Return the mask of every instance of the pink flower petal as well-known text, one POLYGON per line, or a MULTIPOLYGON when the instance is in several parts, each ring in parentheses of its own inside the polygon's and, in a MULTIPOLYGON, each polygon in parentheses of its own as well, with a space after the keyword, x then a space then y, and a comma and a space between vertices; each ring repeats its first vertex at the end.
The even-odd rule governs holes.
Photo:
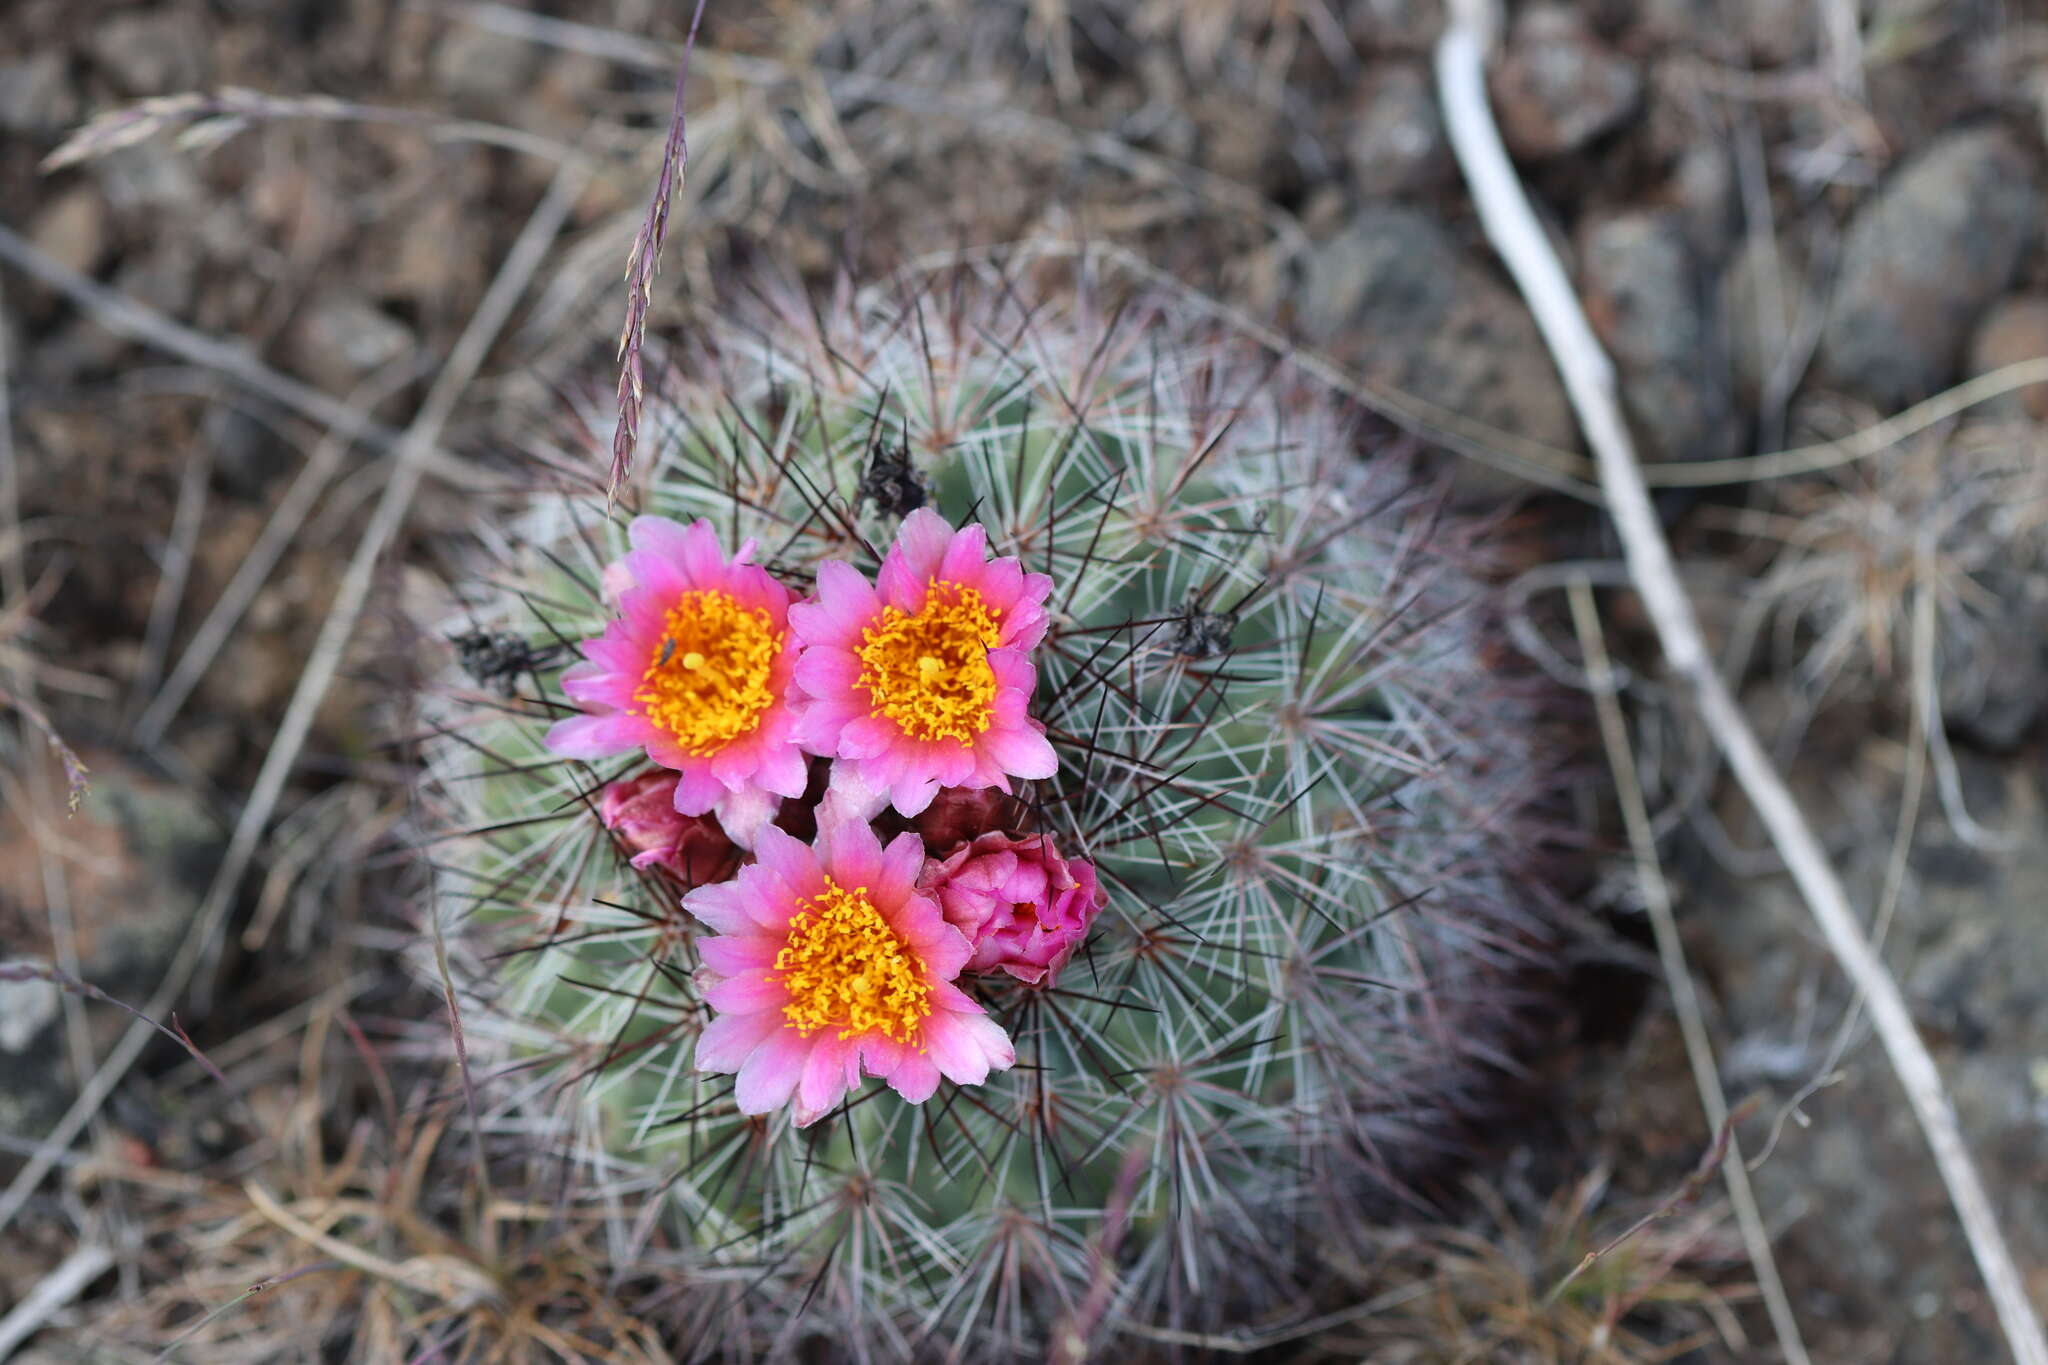
POLYGON ((798 659, 793 676, 797 686, 813 697, 827 699, 846 696, 856 685, 861 669, 857 658, 852 652, 827 646, 805 648, 798 659))
POLYGON ((737 1071, 760 1043, 785 1025, 779 1011, 764 1011, 750 1014, 727 1014, 714 1019, 705 1026, 697 1041, 694 1065, 701 1072, 730 1074, 737 1071))
POLYGON ((798 1087, 795 1120, 797 1127, 806 1126, 836 1106, 848 1094, 847 1062, 857 1059, 857 1046, 851 1042, 822 1036, 813 1038, 811 1050, 804 1063, 798 1087))
POLYGON ((880 884, 886 886, 907 886, 915 882, 918 872, 922 869, 926 855, 922 841, 915 833, 907 832, 894 838, 884 850, 880 884))
POLYGON ((955 539, 956 533, 941 514, 930 508, 920 508, 909 514, 900 527, 897 540, 884 561, 883 574, 889 575, 892 561, 897 567, 896 577, 902 577, 915 592, 908 596, 893 595, 885 585, 882 596, 892 604, 907 610, 922 602, 922 593, 926 581, 939 574, 940 567, 955 539))
POLYGON ((985 1081, 991 1069, 1005 1069, 1015 1062, 1014 1048, 1008 1036, 996 1022, 982 1013, 966 1014, 941 1012, 926 1021, 923 1036, 934 1064, 949 1079, 958 1084, 979 1084, 985 1081))
POLYGON ((816 843, 819 860, 838 884, 849 889, 857 887, 875 888, 879 884, 882 867, 882 849, 878 838, 871 825, 863 821, 844 820, 831 823, 821 828, 816 843))
POLYGON ((890 802, 898 813, 906 817, 913 817, 921 813, 929 806, 943 784, 937 777, 921 777, 910 774, 892 784, 890 790, 890 802))
POLYGON ((977 743, 981 753, 993 759, 1007 775, 1030 780, 1038 780, 1052 777, 1058 770, 1057 754, 1045 737, 1035 729, 993 730, 983 735, 977 743))
POLYGON ((650 550, 632 550, 624 556, 623 561, 639 586, 648 594, 656 608, 665 617, 667 608, 684 594, 699 586, 681 564, 666 555, 650 550))
POLYGON ((955 532, 935 571, 927 576, 976 586, 984 572, 987 559, 987 535, 985 527, 979 523, 972 523, 955 532))
POLYGON ((758 787, 745 787, 739 790, 726 792, 714 805, 719 823, 731 840, 741 848, 750 849, 757 840, 760 830, 774 819, 779 810, 782 798, 758 787))
POLYGON ((880 1034, 871 1034, 859 1039, 859 1059, 869 1076, 888 1079, 902 1063, 911 1050, 905 1045, 880 1034))
POLYGON ((696 946, 700 960, 704 966, 724 977, 737 977, 750 970, 765 970, 772 967, 779 945, 769 937, 729 933, 697 940, 696 946))
POLYGON ((550 751, 565 757, 587 760, 614 756, 642 746, 648 726, 640 718, 620 713, 571 717, 558 722, 548 730, 544 743, 550 751))
POLYGON ((681 898, 682 908, 719 934, 745 934, 753 931, 756 925, 746 908, 742 888, 738 882, 725 882, 693 889, 681 898))
MULTIPOLYGON (((770 968, 751 968, 732 978, 707 985, 703 988, 702 997, 705 1003, 722 1014, 749 1014, 779 1009, 789 998, 788 990, 770 968)), ((699 946, 701 950, 716 939, 699 946)))
POLYGON ((754 851, 760 868, 777 876, 792 891, 804 894, 803 888, 814 886, 820 879, 820 866, 818 856, 811 848, 779 828, 771 825, 760 831, 754 851))
POLYGON ((906 1050, 900 1062, 887 1077, 888 1083, 906 1102, 921 1103, 930 1098, 935 1091, 940 1077, 940 1071, 928 1054, 906 1050))
POLYGON ((893 747, 905 742, 898 727, 890 720, 864 715, 857 715, 846 723, 838 736, 835 757, 858 760, 876 758, 886 753, 893 747))
POLYGON ((825 646, 849 648, 857 643, 862 630, 880 608, 873 586, 850 564, 831 559, 818 566, 816 601, 790 606, 788 621, 801 644, 807 648, 825 646))
POLYGON ((794 744, 785 743, 776 746, 762 758, 761 764, 755 775, 755 781, 764 789, 781 797, 794 799, 803 797, 808 787, 808 767, 802 754, 794 744))
POLYGON ((684 815, 702 815, 712 810, 716 804, 726 796, 728 789, 714 774, 700 767, 693 766, 681 770, 674 798, 675 810, 684 815))
POLYGON ((803 1063, 810 1047, 809 1041, 802 1038, 794 1027, 785 1026, 765 1039, 748 1057, 738 1073, 734 1097, 741 1112, 747 1114, 766 1114, 789 1102, 800 1080, 803 1063))

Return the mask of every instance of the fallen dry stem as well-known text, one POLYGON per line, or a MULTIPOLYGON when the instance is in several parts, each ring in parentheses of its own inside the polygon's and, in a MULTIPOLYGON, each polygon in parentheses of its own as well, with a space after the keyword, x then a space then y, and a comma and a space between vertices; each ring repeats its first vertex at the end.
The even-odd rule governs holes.
POLYGON ((2018 1365, 2048 1365, 2048 1342, 1966 1144, 1939 1070, 1919 1034, 1896 981, 1870 943, 1820 842, 1717 670, 1671 557, 1618 403, 1613 372, 1513 168, 1488 105, 1483 64, 1495 30, 1496 11, 1484 0, 1452 0, 1449 23, 1436 49, 1436 73, 1448 133, 1483 226, 1531 308, 1587 437, 1631 573, 1671 669, 1689 689, 1705 723, 1784 861, 1832 951, 1870 1011, 1872 1023, 1931 1149, 2018 1365))

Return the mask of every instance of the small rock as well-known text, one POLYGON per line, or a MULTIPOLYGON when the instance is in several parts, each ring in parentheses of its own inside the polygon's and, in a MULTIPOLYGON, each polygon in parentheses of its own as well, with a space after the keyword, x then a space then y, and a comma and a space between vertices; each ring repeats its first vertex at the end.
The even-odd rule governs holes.
POLYGON ((56 1019, 61 1007, 61 991, 54 983, 37 977, 21 981, 0 979, 0 1052, 19 1053, 25 1050, 43 1027, 56 1019))
POLYGON ((538 63, 538 49, 523 40, 470 25, 456 24, 444 33, 434 52, 433 77, 439 89, 455 100, 475 106, 490 106, 522 95, 534 79, 538 63))
POLYGON ((78 101, 68 77, 66 56, 60 51, 48 50, 22 61, 0 64, 0 130, 19 133, 45 133, 68 127, 77 119, 78 101))
POLYGON ((295 369, 330 392, 345 392, 374 371, 408 351, 417 343, 408 326, 354 293, 332 290, 315 295, 303 308, 288 338, 288 351, 295 369))
POLYGON ((1504 58, 1491 75, 1490 86, 1505 141, 1514 155, 1531 158, 1551 157, 1572 151, 1617 126, 1637 105, 1642 91, 1642 77, 1634 64, 1599 41, 1572 10, 1544 5, 1525 10, 1513 24, 1504 58))
MULTIPOLYGON (((1358 211, 1348 228, 1312 253, 1299 296, 1296 317, 1308 339, 1331 349, 1363 375, 1469 417, 1562 449, 1577 448, 1576 427, 1560 384, 1532 320, 1521 301, 1490 276, 1468 263, 1434 220, 1409 208, 1377 203, 1358 211)), ((1477 501, 1527 489, 1528 485, 1464 460, 1458 472, 1460 498, 1477 501)))
POLYGON ((1665 461, 1727 458, 1737 452, 1741 434, 1734 409, 1726 350, 1711 310, 1704 269, 1688 241, 1682 217, 1675 212, 1629 212, 1597 223, 1584 233, 1581 251, 1582 291, 1589 317, 1618 367, 1625 404, 1646 458, 1665 461))
POLYGON ((95 159, 89 166, 111 206, 120 214, 160 214, 181 222, 189 221, 205 197, 192 155, 164 142, 153 141, 122 148, 95 159))
POLYGON ((1816 17, 1821 7, 1813 4, 1787 3, 1783 0, 1725 0, 1728 23, 1742 41, 1751 60, 1761 66, 1788 65, 1809 60, 1815 52, 1818 40, 1816 17))
POLYGON ((1669 192, 1673 204, 1683 215, 1687 239, 1703 262, 1719 262, 1725 258, 1742 224, 1733 159, 1725 145, 1710 139, 1695 136, 1679 155, 1671 176, 1669 192))
POLYGON ((1368 197, 1402 195, 1448 183, 1456 176, 1431 79, 1420 65, 1392 62, 1376 67, 1361 80, 1343 145, 1356 189, 1368 197))
POLYGON ((107 244, 105 204, 100 194, 90 185, 77 185, 51 199, 31 221, 28 232, 30 241, 53 260, 84 275, 93 273, 104 258, 107 244))
POLYGON ((1838 279, 1822 338, 1818 369, 1825 380, 1888 409, 1911 403, 1935 391, 1951 378, 1974 323, 2008 284, 2035 232, 2041 204, 2036 158, 2002 129, 1982 128, 1948 134, 1895 173, 1856 213, 1846 231, 1838 279))
MULTIPOLYGON (((1968 369, 1974 376, 2027 360, 2048 357, 2048 294, 2026 294, 2009 297, 1995 306, 1980 325, 1971 343, 1968 369)), ((2048 420, 2048 380, 2002 396, 1985 405, 1986 412, 2013 414, 2023 412, 2037 421, 2048 420)))
POLYGON ((1735 252, 1721 276, 1719 290, 1722 333, 1728 341, 1735 392, 1745 408, 1754 410, 1797 325, 1805 282, 1804 266, 1783 240, 1775 248, 1763 238, 1746 238, 1735 252))
POLYGON ((1361 49, 1425 52, 1441 33, 1445 22, 1443 0, 1351 0, 1343 7, 1347 36, 1361 49))
MULTIPOLYGON (((110 753, 86 753, 93 784, 78 813, 62 824, 80 977, 119 1000, 140 1001, 157 985, 196 913, 222 849, 222 831, 186 789, 145 776, 110 753)), ((0 1002, 0 1132, 31 1139, 48 1130, 68 1102, 73 1087, 61 1040, 61 1011, 51 994, 15 986, 0 1002)), ((0 822, 0 935, 24 958, 49 960, 52 947, 42 933, 46 900, 35 837, 16 813, 0 822)), ((100 1056, 130 1018, 111 1006, 87 1003, 85 1016, 100 1056)))
POLYGON ((2013 751, 2034 727, 2045 705, 2043 681, 2048 678, 2048 578, 2032 569, 1995 563, 1973 572, 1974 599, 1966 617, 1962 612, 1944 613, 1939 632, 1939 705, 1951 734, 1991 754, 2013 751))
POLYGON ((208 64, 204 34, 187 14, 167 12, 135 12, 116 16, 94 26, 89 43, 91 55, 108 78, 128 96, 144 96, 193 90, 205 84, 208 64))

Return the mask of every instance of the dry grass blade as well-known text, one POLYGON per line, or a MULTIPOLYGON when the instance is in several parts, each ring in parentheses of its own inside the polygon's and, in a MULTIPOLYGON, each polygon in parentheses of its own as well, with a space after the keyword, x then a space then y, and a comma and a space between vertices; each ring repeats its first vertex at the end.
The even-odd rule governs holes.
MULTIPOLYGON (((399 446, 392 473, 352 558, 200 910, 144 1014, 155 1017, 167 1013, 198 964, 226 914, 336 674, 366 602, 376 569, 404 519, 424 472, 423 465, 460 398, 567 217, 588 178, 575 162, 565 162, 514 244, 399 446)), ((0 1229, 8 1224, 138 1056, 151 1031, 149 1024, 133 1023, 40 1148, 0 1198, 0 1229)))
POLYGON ((228 1313, 254 1297, 306 1276, 346 1269, 339 1261, 328 1261, 306 1266, 251 1284, 239 1294, 207 1312, 184 1330, 153 1358, 152 1365, 167 1365, 176 1358, 182 1344, 228 1313))
MULTIPOLYGON (((1675 919, 1669 891, 1657 858, 1655 836, 1637 776, 1628 733, 1616 692, 1616 679, 1588 582, 1581 576, 1570 582, 1570 603, 1637 871, 1641 891, 1708 1125, 1717 1131, 1716 1152, 1732 1151, 1734 1160, 1723 1165, 1723 1177, 1769 1315, 1788 1365, 1806 1365, 1810 1360, 1776 1265, 1733 1123, 1675 919)), ((1703 1180, 1708 1168, 1705 1162, 1695 1176, 1703 1180)))
POLYGON ((366 123, 417 129, 437 140, 484 143, 560 161, 579 154, 563 144, 515 128, 464 120, 451 120, 423 111, 366 105, 325 96, 282 96, 229 85, 213 93, 189 92, 146 99, 104 111, 73 132, 39 164, 44 173, 83 163, 180 128, 178 144, 187 149, 211 148, 256 122, 287 120, 366 123))
POLYGON ((239 1097, 226 1077, 191 1039, 173 1015, 170 1026, 162 1024, 91 984, 54 968, 31 961, 0 962, 0 982, 44 981, 67 993, 115 1006, 163 1036, 177 1043, 231 1096, 239 1097))
POLYGON ((626 316, 619 343, 618 423, 614 435, 607 498, 613 504, 628 474, 636 445, 644 390, 643 350, 647 317, 652 305, 652 287, 666 235, 673 197, 687 173, 687 153, 685 101, 692 55, 705 2, 697 0, 676 79, 673 106, 660 170, 649 209, 630 250, 626 274, 628 297, 626 316))
POLYGON ((1861 997, 1931 1150, 1991 1297, 2007 1343, 2020 1365, 2048 1365, 2048 1340, 1999 1225, 1992 1201, 1962 1135, 1952 1100, 1894 977, 1872 946, 1821 843, 1714 665, 1689 598, 1680 583, 1617 399, 1612 369, 1507 155, 1488 102, 1483 66, 1498 16, 1484 0, 1458 0, 1436 52, 1436 70, 1447 130, 1483 225, 1534 314, 1594 453, 1630 570, 1669 665, 1690 691, 1702 718, 1791 873, 1833 954, 1861 997))
POLYGON ((10 707, 41 732, 64 770, 67 786, 67 808, 69 813, 75 814, 89 789, 89 769, 76 752, 63 738, 43 710, 36 703, 4 687, 0 687, 0 706, 10 707))

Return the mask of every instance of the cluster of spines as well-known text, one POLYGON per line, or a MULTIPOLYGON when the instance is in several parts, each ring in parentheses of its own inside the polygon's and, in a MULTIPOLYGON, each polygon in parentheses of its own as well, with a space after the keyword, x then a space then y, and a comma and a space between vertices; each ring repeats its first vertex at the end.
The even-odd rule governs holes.
MULTIPOLYGON (((690 982, 692 925, 661 876, 630 872, 592 812, 602 783, 629 773, 552 760, 539 738, 564 705, 538 667, 510 701, 460 687, 436 703, 432 780, 451 827, 437 842, 443 916, 457 931, 478 1033, 530 1093, 541 1075, 596 1102, 607 1170, 648 1163, 661 1223, 692 1265, 748 1279, 764 1332, 834 1331, 876 1353, 933 1339, 989 1355, 1121 1321, 1193 1323, 1234 1298, 1250 1265, 1285 1268, 1297 1229, 1417 1162, 1411 1151, 1480 1081, 1492 990, 1542 918, 1515 900, 1515 819, 1540 792, 1511 690, 1488 679, 1470 625, 1457 619, 1466 549, 1407 470, 1360 460, 1343 415, 1325 395, 1166 307, 1094 313, 1085 289, 1026 293, 1015 279, 956 270, 808 308, 787 299, 712 337, 650 400, 637 510, 708 519, 794 584, 827 554, 868 558, 903 501, 929 497, 1056 582, 1038 704, 1066 770, 1028 798, 1037 825, 1098 862, 1112 907, 1055 990, 993 985, 982 996, 1018 1044, 1015 1071, 913 1108, 874 1086, 801 1135, 735 1113, 728 1078, 698 1076, 689 1056, 704 1014, 690 982)), ((464 606, 465 634, 515 637, 554 655, 603 624, 600 572, 624 541, 591 489, 545 494, 493 541, 498 560, 464 606)))

